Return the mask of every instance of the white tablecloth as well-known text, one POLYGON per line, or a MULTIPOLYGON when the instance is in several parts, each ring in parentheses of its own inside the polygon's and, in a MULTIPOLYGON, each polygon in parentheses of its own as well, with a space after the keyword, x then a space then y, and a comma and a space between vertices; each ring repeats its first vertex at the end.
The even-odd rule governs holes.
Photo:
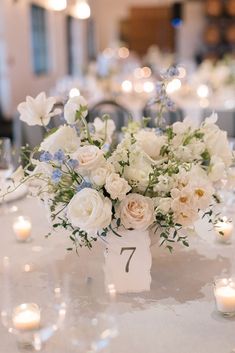
MULTIPOLYGON (((118 295, 115 309, 119 328, 119 336, 113 340, 107 351, 125 353, 230 353, 235 347, 235 318, 223 318, 215 309, 213 290, 213 281, 216 276, 235 274, 234 243, 230 245, 216 244, 213 233, 207 233, 205 224, 199 224, 200 236, 190 235, 190 248, 177 247, 172 255, 166 250, 155 245, 152 248, 153 261, 152 270, 152 284, 150 292, 140 294, 118 295)), ((80 312, 81 306, 89 309, 89 298, 86 281, 88 276, 92 278, 94 291, 98 303, 103 283, 103 245, 98 243, 94 251, 80 250, 79 255, 67 253, 66 248, 70 243, 62 232, 45 239, 44 235, 49 231, 45 211, 39 203, 33 199, 27 198, 17 202, 20 212, 31 217, 33 225, 33 241, 25 244, 16 243, 11 227, 13 216, 1 217, 0 222, 1 245, 0 250, 1 257, 8 256, 18 259, 24 259, 26 263, 32 260, 40 266, 40 275, 35 274, 35 282, 43 278, 42 274, 46 271, 49 263, 56 263, 64 273, 68 273, 71 281, 71 288, 70 292, 71 300, 66 324, 63 330, 56 333, 54 337, 48 342, 45 348, 45 353, 65 353, 80 352, 71 344, 80 312)), ((17 353, 18 349, 12 336, 0 325, 1 352, 17 353)), ((93 306, 92 310, 96 311, 98 307, 93 306)))

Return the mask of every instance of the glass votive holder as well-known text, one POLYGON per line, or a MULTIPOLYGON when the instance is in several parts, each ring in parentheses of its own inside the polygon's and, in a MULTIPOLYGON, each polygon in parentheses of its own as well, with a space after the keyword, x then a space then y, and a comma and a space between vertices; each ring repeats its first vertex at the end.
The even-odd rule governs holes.
POLYGON ((234 229, 233 223, 225 217, 224 217, 220 220, 222 221, 217 222, 214 227, 214 230, 216 234, 216 238, 218 242, 227 244, 231 243, 234 229))
POLYGON ((223 316, 227 317, 231 317, 235 315, 235 279, 233 278, 219 278, 221 279, 216 279, 214 283, 214 293, 216 304, 217 309, 223 316))
POLYGON ((32 228, 32 224, 29 217, 26 217, 21 215, 16 218, 13 223, 13 230, 16 237, 17 241, 22 242, 26 242, 30 240, 31 238, 32 228))

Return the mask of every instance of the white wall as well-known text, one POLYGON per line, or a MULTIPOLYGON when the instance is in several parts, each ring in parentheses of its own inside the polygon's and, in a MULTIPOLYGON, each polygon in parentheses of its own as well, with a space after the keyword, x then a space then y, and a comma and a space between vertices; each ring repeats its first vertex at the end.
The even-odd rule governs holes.
MULTIPOLYGON (((30 19, 30 0, 19 0, 15 2, 12 0, 0 0, 0 7, 4 13, 5 22, 3 28, 3 35, 0 28, 0 49, 1 57, 3 62, 0 70, 0 80, 2 88, 2 104, 5 115, 11 116, 15 113, 17 105, 25 99, 26 95, 30 95, 34 96, 42 91, 48 91, 55 83, 57 79, 67 74, 67 54, 66 31, 66 12, 56 12, 49 10, 47 14, 49 39, 48 37, 49 48, 50 70, 47 75, 38 76, 33 73, 32 63, 31 42, 30 19)), ((47 0, 34 0, 33 3, 45 6, 47 0)), ((81 51, 80 47, 85 44, 81 41, 78 44, 78 51, 81 51)), ((81 66, 85 64, 81 62, 81 66)))
MULTIPOLYGON (((175 0, 97 0, 90 0, 93 16, 96 21, 97 38, 98 42, 98 47, 101 51, 118 39, 118 27, 120 20, 128 16, 129 9, 133 6, 150 6, 165 5, 173 3, 175 0)), ((185 2, 184 7, 184 23, 182 27, 178 32, 178 38, 177 40, 179 56, 191 57, 197 49, 198 45, 200 45, 201 33, 203 26, 203 1, 197 1, 199 0, 191 1, 181 0, 181 2, 185 2)))

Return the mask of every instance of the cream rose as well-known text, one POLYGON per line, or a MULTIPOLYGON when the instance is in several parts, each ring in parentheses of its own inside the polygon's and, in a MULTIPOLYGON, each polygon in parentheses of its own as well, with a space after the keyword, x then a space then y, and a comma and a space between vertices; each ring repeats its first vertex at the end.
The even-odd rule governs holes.
POLYGON ((90 145, 87 145, 81 147, 74 153, 72 157, 77 160, 78 160, 79 164, 78 169, 86 171, 91 171, 97 168, 106 162, 103 153, 102 149, 101 151, 97 146, 90 145))
POLYGON ((132 193, 126 196, 121 202, 117 210, 117 216, 121 218, 121 222, 126 229, 130 229, 130 228, 134 229, 145 230, 153 223, 154 219, 154 207, 153 200, 147 197, 137 194, 132 193))
POLYGON ((57 131, 50 135, 41 143, 40 147, 40 151, 44 150, 49 152, 53 154, 54 153, 60 149, 66 152, 67 153, 71 153, 75 152, 78 148, 80 144, 80 140, 78 136, 77 135, 76 130, 71 127, 67 126, 61 126, 57 131))
POLYGON ((112 204, 110 200, 102 195, 97 191, 89 188, 85 188, 79 192, 73 197, 68 205, 67 216, 72 225, 81 229, 87 232, 90 236, 95 237, 97 232, 107 227, 111 223, 112 213, 112 204))
POLYGON ((125 179, 120 177, 119 174, 115 173, 113 173, 109 175, 106 180, 105 188, 110 195, 113 200, 117 199, 121 201, 122 200, 123 200, 126 195, 131 189, 131 188, 128 183, 125 179))
POLYGON ((87 103, 83 96, 76 96, 71 98, 70 98, 66 104, 65 103, 64 112, 64 117, 68 124, 73 124, 76 122, 77 118, 77 112, 78 114, 78 115, 84 118, 87 116, 88 112, 87 103))

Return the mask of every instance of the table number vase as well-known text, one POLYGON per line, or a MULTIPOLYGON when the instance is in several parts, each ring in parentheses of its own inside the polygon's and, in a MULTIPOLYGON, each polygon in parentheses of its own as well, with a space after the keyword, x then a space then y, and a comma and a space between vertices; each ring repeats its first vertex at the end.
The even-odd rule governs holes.
POLYGON ((129 231, 130 230, 119 229, 118 233, 120 237, 111 232, 107 235, 107 246, 105 252, 105 262, 104 266, 105 284, 107 289, 110 284, 114 285, 117 293, 136 293, 150 290, 151 278, 150 270, 152 263, 152 258, 150 250, 150 239, 148 231, 133 230, 129 231))

